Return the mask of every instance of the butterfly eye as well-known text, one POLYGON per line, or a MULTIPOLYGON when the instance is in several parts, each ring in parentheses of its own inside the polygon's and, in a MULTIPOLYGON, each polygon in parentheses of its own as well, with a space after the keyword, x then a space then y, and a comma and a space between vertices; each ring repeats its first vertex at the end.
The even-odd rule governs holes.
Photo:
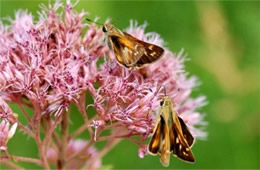
POLYGON ((107 32, 107 30, 106 26, 103 26, 102 29, 103 32, 107 32))
POLYGON ((161 101, 160 102, 160 106, 163 106, 164 102, 163 100, 161 101))

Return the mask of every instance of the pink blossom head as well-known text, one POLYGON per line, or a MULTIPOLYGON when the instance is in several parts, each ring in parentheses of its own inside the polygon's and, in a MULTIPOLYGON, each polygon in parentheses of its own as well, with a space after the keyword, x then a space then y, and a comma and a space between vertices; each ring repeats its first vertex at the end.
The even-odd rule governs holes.
POLYGON ((55 11, 62 6, 57 1, 51 9, 43 9, 42 14, 38 22, 33 21, 32 15, 25 11, 17 11, 15 19, 10 21, 12 25, 7 30, 2 24, 0 30, 0 59, 0 75, 1 95, 4 100, 15 102, 24 98, 32 102, 34 106, 38 105, 43 114, 52 113, 58 115, 68 108, 71 102, 77 102, 79 95, 89 89, 91 91, 96 79, 98 70, 96 62, 99 58, 103 56, 106 49, 100 42, 102 35, 102 31, 98 29, 93 25, 89 27, 88 31, 83 35, 83 29, 88 26, 84 22, 86 12, 76 13, 72 12, 72 4, 67 4, 65 8, 65 19, 63 23, 61 16, 55 11))
POLYGON ((10 138, 12 138, 15 133, 17 127, 17 123, 14 123, 10 128, 10 123, 8 121, 4 120, 3 119, 0 123, 0 151, 6 151, 7 149, 7 143, 10 138))
POLYGON ((10 138, 12 138, 16 131, 17 125, 17 115, 13 113, 11 109, 1 97, 0 98, 0 151, 6 151, 7 149, 7 143, 10 138), (12 125, 10 128, 10 124, 12 125))
POLYGON ((18 115, 12 112, 11 108, 8 105, 0 96, 0 118, 1 120, 5 120, 11 123, 16 123, 17 121, 17 119, 18 115))
MULTIPOLYGON (((38 123, 46 121, 55 130, 55 126, 60 123, 60 118, 69 113, 71 104, 75 104, 79 108, 86 124, 82 127, 89 130, 94 142, 105 138, 99 134, 103 129, 111 129, 113 140, 119 138, 127 138, 135 142, 140 148, 138 153, 141 158, 147 153, 147 147, 142 142, 152 135, 156 118, 155 114, 161 99, 165 94, 164 89, 173 102, 177 113, 185 122, 195 137, 202 137, 206 135, 198 126, 205 125, 203 117, 197 110, 205 104, 205 96, 200 96, 196 98, 191 97, 192 89, 198 85, 196 76, 189 76, 185 70, 183 52, 175 54, 165 47, 163 39, 156 33, 145 33, 146 24, 139 26, 136 22, 130 21, 130 27, 125 30, 133 36, 143 41, 158 45, 164 48, 165 52, 161 59, 140 69, 130 70, 119 65, 112 51, 102 42, 103 36, 102 30, 93 24, 85 23, 85 11, 78 13, 72 10, 73 5, 68 1, 64 8, 64 16, 57 11, 63 5, 57 0, 52 7, 43 7, 38 21, 33 20, 33 16, 26 11, 17 11, 15 19, 11 20, 9 26, 0 23, 0 117, 0 145, 2 150, 6 150, 6 143, 14 134, 17 124, 17 118, 5 102, 14 102, 20 106, 25 105, 29 107, 34 111, 31 117, 27 117, 30 123, 38 123), (87 105, 95 107, 97 114, 90 122, 88 113, 85 109, 87 105), (94 100, 94 103, 85 100, 85 93, 89 93, 94 100), (135 135, 140 136, 140 141, 136 141, 131 137, 135 135), (102 62, 105 56, 108 60, 102 62), (87 32, 83 30, 87 27, 87 32), (95 128, 93 133, 91 128, 95 128)), ((89 169, 100 168, 101 162, 94 147, 90 147, 67 165, 71 168, 75 168, 82 163, 81 157, 89 156, 89 169)), ((90 141, 69 139, 66 148, 66 156, 81 150, 87 146, 90 141)), ((55 149, 47 147, 48 151, 47 157, 49 162, 57 161, 59 155, 55 149)), ((46 138, 50 138, 51 134, 46 134, 46 138)), ((32 133, 38 130, 34 130, 26 132, 32 133)), ((38 136, 31 133, 33 137, 38 136)), ((30 126, 33 128, 38 126, 30 126)))

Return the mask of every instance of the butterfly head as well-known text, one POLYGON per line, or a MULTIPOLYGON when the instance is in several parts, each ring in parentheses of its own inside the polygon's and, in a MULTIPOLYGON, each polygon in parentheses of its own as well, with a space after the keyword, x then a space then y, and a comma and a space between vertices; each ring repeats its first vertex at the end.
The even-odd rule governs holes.
POLYGON ((105 34, 109 34, 120 33, 122 32, 114 26, 114 25, 110 23, 107 23, 102 26, 102 30, 105 34))
POLYGON ((108 24, 104 24, 102 28, 102 30, 104 33, 108 32, 108 27, 106 25, 108 24))
POLYGON ((172 105, 172 101, 168 96, 164 96, 161 101, 160 104, 160 106, 171 106, 172 105))
POLYGON ((108 33, 113 31, 115 28, 115 26, 109 23, 107 23, 103 25, 102 30, 104 33, 108 33))

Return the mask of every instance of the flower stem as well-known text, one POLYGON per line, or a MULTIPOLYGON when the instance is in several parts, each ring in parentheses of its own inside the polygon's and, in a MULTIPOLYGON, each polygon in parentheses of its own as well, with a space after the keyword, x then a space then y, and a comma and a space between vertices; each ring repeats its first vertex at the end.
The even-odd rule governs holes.
POLYGON ((45 146, 41 140, 40 135, 40 130, 41 122, 40 124, 41 119, 36 117, 40 117, 41 113, 41 111, 38 107, 37 104, 34 103, 33 105, 35 110, 35 118, 36 118, 34 123, 35 127, 34 125, 33 127, 35 131, 35 140, 37 145, 39 149, 39 152, 42 163, 43 168, 46 169, 50 169, 47 159, 46 155, 44 151, 44 146, 45 146))
POLYGON ((61 122, 61 141, 59 151, 59 157, 57 161, 57 165, 58 169, 65 169, 65 165, 66 163, 65 158, 66 160, 66 155, 68 139, 69 121, 69 112, 64 112, 63 114, 63 118, 61 122))
MULTIPOLYGON (((109 141, 108 141, 107 145, 97 154, 93 160, 98 159, 102 159, 103 156, 109 151, 117 144, 122 140, 120 139, 113 139, 109 141)), ((87 162, 81 169, 92 169, 92 167, 91 162, 87 162), (88 163, 90 164, 87 164, 88 163)))
MULTIPOLYGON (((62 116, 60 116, 56 118, 54 123, 49 127, 49 131, 45 134, 47 134, 43 142, 44 145, 47 145, 48 144, 50 139, 51 139, 51 137, 55 131, 56 128, 58 124, 62 118, 62 116)), ((46 149, 48 149, 47 147, 46 149)))
POLYGON ((13 163, 9 160, 0 160, 0 165, 6 165, 4 166, 9 167, 13 169, 17 169, 22 170, 23 168, 13 163))
POLYGON ((113 128, 118 127, 121 125, 118 121, 117 123, 112 123, 114 124, 104 126, 103 130, 104 128, 104 130, 113 128))
POLYGON ((27 162, 34 163, 40 166, 42 166, 42 164, 40 160, 38 159, 26 157, 16 156, 12 156, 12 158, 16 161, 27 162))
POLYGON ((97 138, 97 141, 109 140, 119 138, 129 138, 131 136, 140 135, 137 133, 129 132, 129 133, 121 135, 117 135, 107 136, 102 136, 97 138))
POLYGON ((44 169, 50 169, 46 156, 43 148, 43 145, 39 136, 37 134, 36 141, 37 145, 39 149, 41 160, 42 163, 40 164, 42 164, 44 169))
POLYGON ((72 139, 80 134, 84 131, 87 129, 85 128, 91 129, 92 134, 91 132, 90 135, 91 137, 93 135, 93 131, 91 127, 88 125, 90 125, 89 122, 91 122, 97 118, 99 116, 97 115, 96 115, 88 121, 88 123, 85 122, 85 123, 74 132, 69 136, 69 139, 72 139))
POLYGON ((32 131, 27 128, 21 123, 18 121, 17 121, 19 128, 25 132, 34 139, 35 139, 35 135, 32 131))
POLYGON ((74 138, 80 134, 88 128, 89 124, 84 123, 84 124, 69 136, 69 139, 73 139, 74 138))
POLYGON ((31 118, 30 117, 26 111, 25 110, 20 100, 16 100, 17 103, 23 114, 27 120, 29 125, 32 126, 31 118))
MULTIPOLYGON (((89 121, 86 111, 86 104, 85 97, 85 93, 82 93, 80 97, 78 104, 77 102, 76 104, 79 109, 82 116, 84 120, 86 125, 90 124, 89 123, 89 121)), ((90 134, 93 134, 93 131, 91 127, 87 126, 86 128, 88 128, 90 134)))
POLYGON ((79 155, 83 153, 89 149, 89 147, 91 147, 92 146, 94 142, 94 138, 92 138, 86 146, 81 150, 75 153, 69 157, 68 158, 66 161, 69 162, 74 158, 79 155))
POLYGON ((128 137, 129 140, 136 144, 140 147, 142 146, 142 143, 138 141, 131 137, 128 137))

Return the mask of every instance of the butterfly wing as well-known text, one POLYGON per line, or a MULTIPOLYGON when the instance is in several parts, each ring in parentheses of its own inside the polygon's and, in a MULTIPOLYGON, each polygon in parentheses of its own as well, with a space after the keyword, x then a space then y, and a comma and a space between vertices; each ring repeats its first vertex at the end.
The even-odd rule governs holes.
POLYGON ((191 147, 192 146, 194 142, 194 138, 190 132, 188 128, 184 122, 180 117, 178 117, 179 121, 180 122, 183 134, 184 137, 188 143, 189 146, 191 147))
POLYGON ((146 64, 148 64, 154 62, 160 58, 164 52, 164 49, 156 45, 145 42, 138 39, 134 37, 129 34, 124 32, 125 37, 130 40, 134 42, 136 42, 142 45, 144 49, 144 51, 140 57, 136 62, 134 66, 135 67, 140 67, 146 64))
POLYGON ((163 116, 161 119, 161 124, 163 124, 162 138, 160 151, 161 157, 160 155, 160 160, 163 165, 167 167, 168 165, 169 167, 170 157, 170 145, 169 130, 169 126, 166 124, 168 124, 167 120, 163 119, 165 118, 163 116))
POLYGON ((122 65, 123 65, 128 68, 134 67, 136 63, 143 55, 145 51, 143 45, 135 41, 132 41, 132 39, 128 39, 128 38, 118 34, 114 34, 109 36, 110 45, 111 45, 114 51, 117 61, 122 65))
POLYGON ((152 138, 149 144, 149 146, 148 148, 150 153, 154 155, 159 153, 161 155, 160 159, 162 164, 167 167, 169 165, 170 159, 170 146, 169 129, 167 123, 164 118, 160 114, 160 117, 157 124, 152 138))
MULTIPOLYGON (((189 144, 185 137, 184 136, 182 130, 181 124, 179 121, 179 119, 175 119, 173 125, 172 123, 172 128, 170 129, 170 133, 171 149, 170 149, 173 153, 175 155, 179 158, 185 161, 192 162, 196 161, 195 160, 189 144)), ((191 144, 193 141, 192 139, 192 141, 191 144)))
POLYGON ((159 117, 156 124, 155 129, 153 133, 153 135, 149 144, 148 149, 151 154, 154 155, 158 154, 160 150, 160 146, 163 136, 162 137, 163 133, 163 128, 165 125, 163 120, 161 120, 161 117, 159 117))

